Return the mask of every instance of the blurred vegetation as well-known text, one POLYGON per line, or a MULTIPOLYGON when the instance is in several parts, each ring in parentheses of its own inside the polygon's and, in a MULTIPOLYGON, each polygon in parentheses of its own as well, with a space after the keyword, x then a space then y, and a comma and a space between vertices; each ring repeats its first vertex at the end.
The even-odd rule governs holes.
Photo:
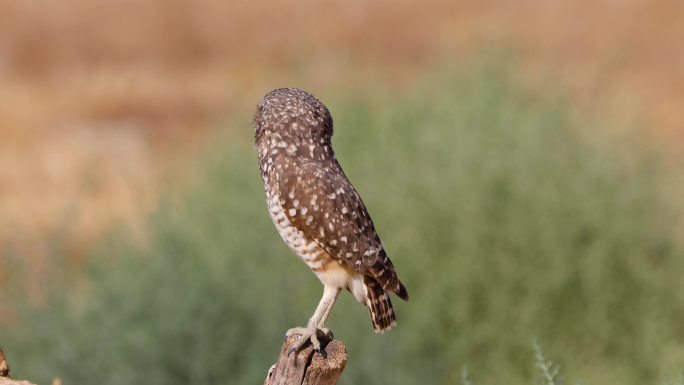
MULTIPOLYGON (((673 232, 672 206, 660 198, 664 184, 658 160, 649 151, 611 135, 583 136, 585 124, 602 133, 601 122, 583 122, 573 117, 563 99, 527 93, 509 79, 505 70, 488 67, 467 78, 444 74, 426 80, 405 95, 351 92, 328 101, 337 125, 334 143, 343 167, 364 198, 412 299, 409 303, 395 302, 400 327, 383 336, 372 334, 367 312, 345 294, 332 312, 329 325, 348 348, 350 361, 340 384, 457 384, 464 374, 478 384, 531 383, 536 376, 532 343, 536 337, 568 376, 589 384, 619 383, 626 384, 660 383, 666 373, 676 372, 684 358, 683 251, 673 232)), ((88 256, 86 271, 75 274, 56 245, 50 261, 64 270, 41 285, 44 295, 30 301, 19 282, 8 287, 18 315, 0 329, 3 346, 10 355, 14 375, 45 383, 57 375, 67 384, 258 384, 277 355, 285 329, 306 322, 323 290, 314 275, 288 251, 274 229, 267 214, 251 142, 250 116, 228 122, 226 139, 214 141, 191 174, 182 193, 170 193, 149 222, 147 235, 140 242, 118 233, 88 256)))

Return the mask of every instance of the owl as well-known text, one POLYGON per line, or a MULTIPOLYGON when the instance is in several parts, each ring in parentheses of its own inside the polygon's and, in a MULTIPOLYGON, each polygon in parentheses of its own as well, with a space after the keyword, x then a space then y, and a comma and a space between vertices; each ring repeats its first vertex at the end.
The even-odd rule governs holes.
POLYGON ((280 88, 267 93, 258 105, 254 120, 255 142, 258 153, 258 164, 264 184, 268 210, 278 232, 288 246, 313 272, 323 284, 323 295, 307 326, 289 329, 287 334, 300 336, 295 351, 310 341, 316 350, 320 350, 319 336, 330 333, 324 324, 340 292, 346 289, 362 304, 368 308, 374 332, 383 332, 395 326, 396 320, 389 293, 394 293, 404 300, 408 300, 408 294, 387 254, 361 198, 347 178, 335 156, 332 146, 333 122, 329 110, 313 95, 295 88, 280 88))

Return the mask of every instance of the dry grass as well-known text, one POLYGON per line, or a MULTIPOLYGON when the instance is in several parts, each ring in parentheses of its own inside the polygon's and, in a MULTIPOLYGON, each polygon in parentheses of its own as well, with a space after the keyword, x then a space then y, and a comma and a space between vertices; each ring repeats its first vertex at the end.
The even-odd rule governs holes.
POLYGON ((67 0, 58 2, 0 0, 0 211, 0 237, 29 249, 28 254, 41 254, 35 241, 65 223, 74 224, 75 254, 80 246, 116 220, 135 221, 152 207, 164 172, 176 165, 206 130, 231 113, 244 114, 265 89, 293 83, 315 89, 335 89, 352 85, 360 88, 369 77, 393 89, 432 67, 435 61, 463 62, 472 55, 496 47, 509 47, 529 79, 542 85, 557 82, 568 88, 580 107, 612 106, 618 110, 634 106, 652 115, 655 127, 684 139, 684 52, 679 45, 684 38, 684 3, 678 0, 477 2, 432 0, 419 2, 333 0, 322 2, 264 0, 255 2, 138 0, 112 1, 67 0))

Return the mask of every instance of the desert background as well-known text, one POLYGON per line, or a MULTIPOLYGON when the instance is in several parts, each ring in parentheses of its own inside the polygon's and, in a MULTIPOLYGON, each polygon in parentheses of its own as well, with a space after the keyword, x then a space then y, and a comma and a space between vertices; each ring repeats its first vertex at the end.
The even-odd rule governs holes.
POLYGON ((283 245, 267 216, 252 140, 251 118, 258 100, 270 89, 292 85, 310 91, 328 105, 337 124, 334 142, 341 163, 365 200, 399 272, 411 292, 411 302, 395 301, 400 327, 383 337, 372 334, 366 310, 346 297, 334 308, 329 325, 349 349, 350 362, 340 383, 461 384, 465 367, 474 383, 532 383, 539 378, 532 342, 537 341, 569 382, 660 384, 684 370, 684 256, 682 211, 684 125, 684 3, 676 0, 522 1, 311 1, 67 0, 55 2, 0 0, 0 341, 16 377, 46 383, 59 376, 65 384, 198 383, 253 383, 261 380, 277 353, 285 330, 306 321, 320 295, 320 283, 283 245))

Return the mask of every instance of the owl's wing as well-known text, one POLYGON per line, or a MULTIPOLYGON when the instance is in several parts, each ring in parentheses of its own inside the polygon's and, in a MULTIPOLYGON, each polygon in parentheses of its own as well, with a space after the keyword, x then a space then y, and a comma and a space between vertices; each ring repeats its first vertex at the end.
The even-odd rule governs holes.
POLYGON ((393 291, 403 298, 408 296, 398 278, 394 266, 386 253, 372 221, 361 198, 337 164, 328 166, 315 162, 307 162, 297 167, 296 171, 278 182, 281 203, 290 222, 308 238, 313 240, 336 260, 353 270, 373 278, 386 290, 393 291))

